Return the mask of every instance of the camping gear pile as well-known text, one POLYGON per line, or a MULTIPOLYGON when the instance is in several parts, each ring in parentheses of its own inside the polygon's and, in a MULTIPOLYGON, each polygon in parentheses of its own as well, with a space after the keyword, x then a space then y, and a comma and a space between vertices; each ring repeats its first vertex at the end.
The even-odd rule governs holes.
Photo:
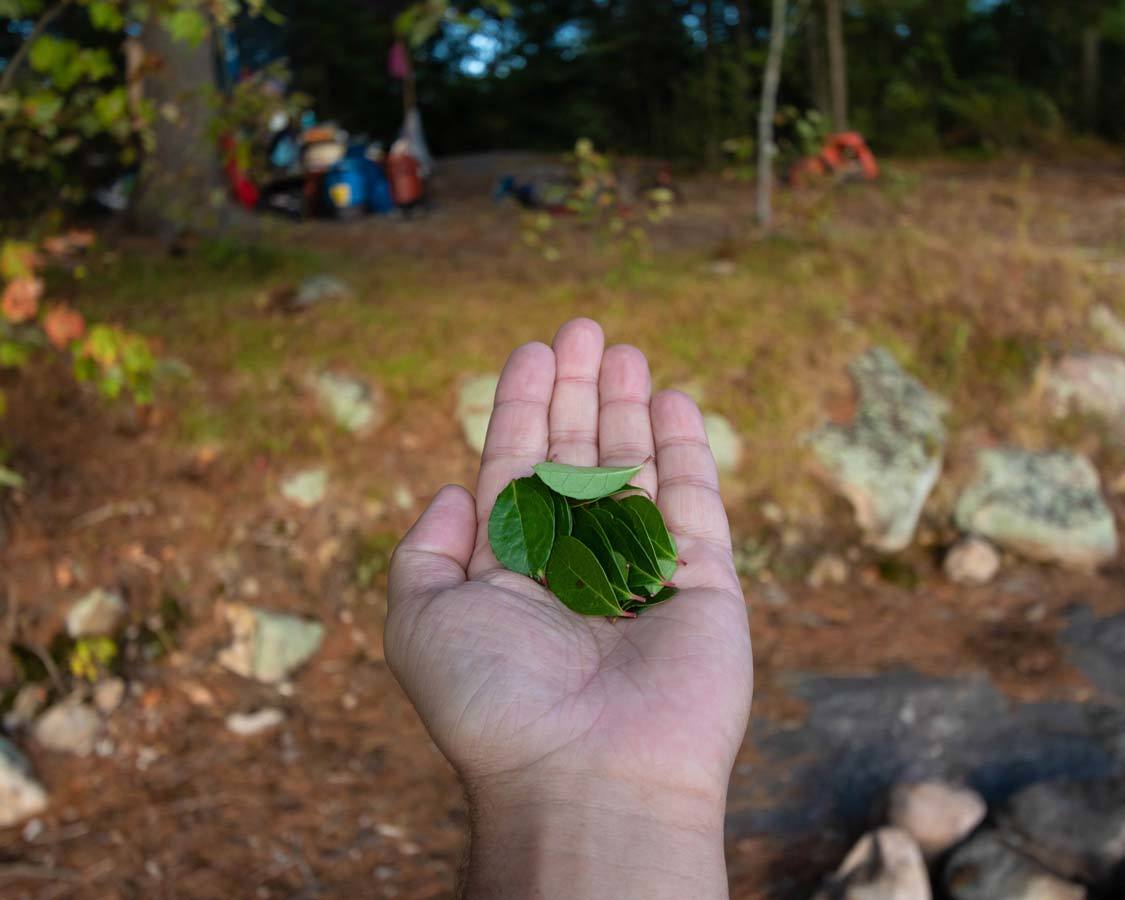
POLYGON ((257 182, 242 168, 227 136, 223 138, 226 174, 233 197, 246 208, 276 212, 297 219, 318 216, 347 219, 367 214, 387 214, 398 210, 409 211, 421 205, 425 198, 425 172, 411 141, 404 136, 395 141, 388 155, 380 142, 372 142, 361 136, 354 137, 331 123, 316 124, 308 119, 294 127, 283 113, 271 123, 268 152, 270 167, 257 182))

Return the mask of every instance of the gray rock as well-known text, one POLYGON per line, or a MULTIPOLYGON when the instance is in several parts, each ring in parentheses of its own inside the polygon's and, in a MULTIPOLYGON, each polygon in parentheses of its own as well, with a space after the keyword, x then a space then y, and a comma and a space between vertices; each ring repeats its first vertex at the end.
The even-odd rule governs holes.
POLYGON ((816 895, 816 900, 931 900, 932 894, 926 866, 918 846, 909 834, 899 828, 882 828, 863 836, 851 851, 824 889, 816 895))
POLYGON ((889 823, 905 831, 913 837, 926 857, 933 858, 943 853, 968 836, 983 820, 987 811, 985 801, 976 791, 938 781, 898 784, 892 792, 888 819, 889 823))
POLYGON ((15 825, 44 811, 48 803, 47 793, 41 784, 34 778, 28 761, 15 745, 0 736, 0 827, 6 828, 15 825))
POLYGON ((12 731, 27 727, 45 706, 48 698, 47 688, 41 684, 29 683, 23 685, 15 695, 11 707, 4 717, 4 725, 7 730, 12 731))
POLYGON ((92 753, 102 730, 102 719, 94 709, 83 703, 68 699, 51 706, 34 724, 33 733, 36 741, 48 750, 71 753, 80 756, 87 756, 92 753))
POLYGON ((1118 436, 1125 435, 1125 358, 1106 354, 1083 354, 1063 357, 1045 371, 1042 377, 1046 397, 1053 416, 1063 416, 1072 411, 1103 418, 1118 436))
POLYGON ((1125 778, 1105 781, 1076 782, 1055 780, 1029 786, 1011 797, 1000 815, 1000 822, 1009 843, 1068 879, 1095 884, 1107 882, 1125 856, 1125 778))
POLYGON ((1115 557, 1118 545, 1114 516, 1103 501, 1097 472, 1085 457, 1067 452, 1034 452, 1008 448, 983 451, 979 458, 977 475, 958 500, 955 516, 958 526, 964 531, 986 537, 999 545, 1034 559, 1080 569, 1091 569, 1115 557))
POLYGON ((1084 900, 1086 893, 1085 887, 1062 880, 1035 862, 1005 844, 995 832, 985 832, 976 836, 954 852, 944 871, 943 879, 951 900, 1084 900))
POLYGON ((70 636, 76 638, 112 635, 122 623, 126 613, 126 605, 121 595, 113 591, 98 588, 91 591, 77 601, 68 612, 66 619, 66 630, 70 636))
POLYGON ((226 727, 235 734, 245 737, 255 736, 278 726, 284 721, 285 716, 281 709, 273 707, 266 707, 250 713, 232 713, 226 717, 226 727))
MULTIPOLYGON (((1071 611, 1068 625, 1061 638, 1071 663, 1081 670, 1083 675, 1107 696, 1114 698, 1125 709, 1125 613, 1097 618, 1089 608, 1080 607, 1071 611)), ((1122 747, 1125 751, 1125 729, 1123 729, 1122 747)), ((1121 769, 1125 772, 1125 758, 1121 769)))
POLYGON ((970 536, 961 540, 950 549, 943 562, 943 568, 948 578, 955 583, 969 585, 984 585, 991 581, 999 570, 1001 562, 999 553, 990 542, 982 538, 970 536))
POLYGON ((241 604, 228 604, 224 612, 233 632, 233 643, 221 651, 218 657, 220 664, 239 675, 266 683, 279 683, 305 662, 318 650, 324 635, 324 628, 322 624, 292 615, 274 612, 241 604))
POLYGON ((474 377, 464 381, 459 390, 457 412, 457 418, 467 443, 477 453, 483 452, 484 445, 499 377, 489 374, 474 377))
POLYGON ((309 376, 308 384, 322 409, 342 428, 351 433, 361 435, 369 433, 381 423, 384 413, 371 386, 360 380, 332 372, 321 372, 309 376))
POLYGON ((307 509, 314 507, 323 501, 326 492, 328 475, 326 470, 322 468, 314 468, 297 472, 283 480, 281 487, 282 496, 299 507, 307 509))
POLYGON ((328 300, 345 299, 352 297, 352 292, 349 286, 339 278, 326 274, 317 274, 306 278, 299 284, 291 305, 297 309, 303 309, 328 300))
POLYGON ((1094 331, 1098 334, 1107 346, 1117 352, 1125 354, 1125 323, 1107 305, 1099 304, 1090 309, 1089 322, 1094 331))
POLYGON ((93 690, 93 702, 98 711, 107 716, 116 711, 121 705, 124 699, 126 686, 124 681, 117 677, 112 677, 99 682, 93 690))
POLYGON ((848 367, 858 392, 858 408, 853 421, 849 425, 827 424, 809 436, 807 440, 826 476, 852 504, 859 524, 868 543, 885 552, 899 551, 910 544, 923 506, 940 474, 946 435, 942 420, 947 405, 904 372, 886 349, 876 348, 853 361, 848 367))
POLYGON ((743 454, 742 441, 729 420, 718 413, 707 413, 704 417, 704 424, 709 444, 719 473, 728 474, 737 470, 743 454))

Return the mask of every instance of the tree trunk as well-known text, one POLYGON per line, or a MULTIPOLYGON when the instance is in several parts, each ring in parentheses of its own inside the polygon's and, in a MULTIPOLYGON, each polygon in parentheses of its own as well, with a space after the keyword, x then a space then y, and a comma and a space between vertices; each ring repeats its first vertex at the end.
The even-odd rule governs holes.
POLYGON ((846 131, 848 119, 847 72, 841 5, 840 0, 826 0, 825 7, 826 19, 833 126, 836 131, 846 131))
POLYGON ((142 40, 147 56, 158 61, 158 69, 144 80, 144 96, 152 102, 156 111, 154 126, 155 145, 145 158, 132 205, 133 221, 141 229, 171 242, 182 230, 212 230, 217 226, 220 210, 212 203, 219 185, 219 162, 215 143, 209 130, 211 93, 215 74, 213 51, 210 36, 195 45, 174 39, 154 15, 144 27, 142 40))
POLYGON ((814 108, 825 117, 831 116, 831 102, 829 98, 829 90, 824 61, 824 41, 821 11, 816 5, 807 10, 807 43, 810 86, 814 108))
POLYGON ((785 37, 786 0, 773 0, 768 54, 762 89, 758 125, 758 159, 756 212, 759 224, 768 229, 772 223, 771 195, 773 178, 774 136, 774 121, 785 37))
POLYGON ((1088 26, 1082 29, 1081 104, 1083 124, 1086 129, 1092 131, 1097 129, 1099 121, 1100 54, 1100 29, 1096 26, 1088 26))

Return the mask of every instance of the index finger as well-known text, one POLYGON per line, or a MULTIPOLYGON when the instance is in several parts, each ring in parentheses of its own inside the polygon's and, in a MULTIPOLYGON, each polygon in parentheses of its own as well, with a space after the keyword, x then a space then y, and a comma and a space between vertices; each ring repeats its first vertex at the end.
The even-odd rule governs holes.
POLYGON ((549 410, 555 379, 555 356, 551 348, 542 343, 534 342, 518 347, 508 359, 499 381, 484 448, 476 492, 477 512, 477 534, 475 547, 468 571, 469 577, 499 566, 488 543, 487 523, 497 495, 513 479, 531 474, 532 466, 546 458, 548 449, 549 410))

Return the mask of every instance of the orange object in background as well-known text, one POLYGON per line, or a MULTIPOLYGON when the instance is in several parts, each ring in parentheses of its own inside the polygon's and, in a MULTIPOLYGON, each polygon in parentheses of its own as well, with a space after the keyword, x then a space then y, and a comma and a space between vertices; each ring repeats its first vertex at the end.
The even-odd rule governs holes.
POLYGON ((819 155, 815 157, 805 157, 794 163, 789 170, 787 180, 792 186, 798 186, 809 177, 833 174, 855 174, 867 181, 877 179, 879 173, 878 164, 862 136, 856 132, 844 132, 830 135, 819 155))
POLYGON ((398 207, 409 207, 419 202, 423 195, 423 185, 419 163, 410 153, 392 150, 385 162, 387 179, 390 185, 393 201, 398 207))

